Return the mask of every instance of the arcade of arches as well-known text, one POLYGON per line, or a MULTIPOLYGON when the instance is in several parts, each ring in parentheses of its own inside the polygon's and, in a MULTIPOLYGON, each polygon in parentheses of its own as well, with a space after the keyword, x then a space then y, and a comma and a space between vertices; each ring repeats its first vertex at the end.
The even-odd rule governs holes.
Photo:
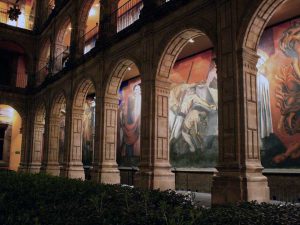
POLYGON ((44 25, 36 20, 35 34, 17 30, 14 38, 9 37, 8 27, 0 26, 0 74, 0 168, 36 173, 48 173, 52 175, 94 180, 101 183, 124 184, 153 189, 172 189, 211 193, 213 204, 255 200, 262 202, 271 200, 300 201, 300 99, 300 9, 296 0, 230 0, 218 1, 190 0, 148 1, 134 0, 118 1, 78 0, 49 2, 52 13, 39 3, 35 5, 35 15, 50 16, 44 25), (30 40, 34 34, 35 42, 30 40))

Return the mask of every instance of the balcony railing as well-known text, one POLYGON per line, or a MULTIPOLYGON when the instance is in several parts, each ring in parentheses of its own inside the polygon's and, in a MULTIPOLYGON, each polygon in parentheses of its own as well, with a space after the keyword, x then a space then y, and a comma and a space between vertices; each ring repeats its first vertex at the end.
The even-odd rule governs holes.
POLYGON ((28 15, 22 13, 19 17, 17 21, 13 21, 9 19, 9 16, 6 9, 0 9, 0 22, 12 26, 26 29, 31 30, 33 29, 34 21, 34 16, 28 15))
POLYGON ((64 68, 65 68, 69 60, 70 51, 69 50, 69 46, 66 46, 62 52, 55 57, 52 65, 50 65, 54 67, 52 67, 52 71, 54 74, 60 71, 64 68))
POLYGON ((86 33, 81 37, 81 41, 85 42, 84 43, 84 54, 85 54, 91 50, 91 49, 95 47, 97 39, 98 39, 99 27, 99 26, 97 23, 95 27, 94 27, 86 33))
POLYGON ((42 61, 41 64, 45 66, 41 66, 42 68, 38 70, 38 71, 36 74, 36 86, 38 86, 42 84, 47 78, 61 71, 67 65, 69 58, 69 46, 63 46, 58 45, 61 50, 61 53, 60 53, 55 57, 53 61, 49 60, 45 61, 42 61))

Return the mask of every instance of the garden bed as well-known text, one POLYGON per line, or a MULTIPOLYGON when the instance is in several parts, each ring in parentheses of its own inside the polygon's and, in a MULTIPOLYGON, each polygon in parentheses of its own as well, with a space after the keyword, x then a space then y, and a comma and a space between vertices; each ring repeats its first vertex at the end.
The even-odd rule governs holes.
POLYGON ((85 182, 78 180, 72 180, 44 175, 32 175, 10 172, 0 171, 0 224, 11 225, 15 224, 22 225, 36 225, 40 224, 45 225, 95 225, 99 224, 108 225, 178 225, 207 225, 211 224, 218 225, 240 225, 244 224, 271 225, 300 225, 300 207, 291 204, 287 205, 279 205, 248 203, 243 203, 236 205, 209 208, 205 208, 195 205, 189 196, 180 195, 172 191, 161 192, 157 191, 147 191, 129 187, 124 187, 117 185, 102 185, 91 182, 85 182))

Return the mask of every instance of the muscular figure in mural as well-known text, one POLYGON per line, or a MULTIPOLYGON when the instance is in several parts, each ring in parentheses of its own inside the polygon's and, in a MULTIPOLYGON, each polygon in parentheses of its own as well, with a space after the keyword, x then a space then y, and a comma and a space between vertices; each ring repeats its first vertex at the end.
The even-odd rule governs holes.
POLYGON ((190 152, 195 152, 196 148, 201 148, 203 143, 203 134, 201 133, 201 129, 207 129, 207 118, 209 110, 216 110, 216 106, 210 104, 205 100, 197 95, 196 90, 197 85, 184 85, 187 90, 183 91, 183 88, 178 87, 172 90, 171 97, 178 96, 182 96, 176 105, 171 105, 171 112, 175 115, 172 121, 170 119, 171 129, 170 141, 172 142, 176 141, 181 134, 187 144, 188 144, 190 152), (180 94, 176 95, 176 91, 180 92, 180 94), (200 109, 194 109, 194 107, 199 107, 200 109))
MULTIPOLYGON (((280 121, 278 125, 278 129, 282 132, 284 132, 290 135, 300 134, 300 22, 298 22, 285 31, 280 41, 280 48, 283 53, 288 57, 292 59, 292 64, 282 69, 282 74, 276 77, 280 82, 276 92, 277 106, 279 107, 281 112, 281 116, 280 121)), ((296 143, 291 143, 288 147, 285 153, 275 156, 273 160, 274 162, 279 163, 290 157, 290 158, 295 159, 300 158, 300 143, 298 142, 296 143)))

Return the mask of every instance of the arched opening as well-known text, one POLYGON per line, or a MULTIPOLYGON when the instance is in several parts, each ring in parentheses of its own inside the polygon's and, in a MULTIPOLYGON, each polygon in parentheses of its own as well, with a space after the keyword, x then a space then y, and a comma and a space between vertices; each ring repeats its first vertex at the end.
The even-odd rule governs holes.
POLYGON ((54 97, 50 111, 49 130, 49 137, 48 150, 46 168, 46 172, 52 175, 56 176, 60 175, 60 167, 64 161, 65 139, 65 123, 66 115, 65 117, 66 111, 66 100, 65 96, 63 92, 61 92, 54 97))
POLYGON ((34 26, 35 15, 36 7, 36 1, 34 0, 25 0, 19 1, 17 5, 21 12, 21 13, 17 19, 18 20, 11 20, 9 17, 8 10, 14 5, 15 1, 2 1, 4 0, 0 1, 0 19, 1 23, 4 23, 13 26, 26 29, 32 30, 34 26))
POLYGON ((244 46, 256 52, 258 57, 257 68, 257 98, 258 124, 261 164, 265 168, 264 173, 268 178, 271 199, 283 201, 297 201, 300 185, 293 185, 300 182, 294 180, 292 172, 300 169, 300 103, 299 99, 300 89, 300 14, 298 5, 296 1, 289 0, 283 1, 274 0, 267 3, 271 6, 265 12, 261 5, 258 11, 262 18, 266 18, 252 34, 252 41, 250 41, 250 31, 253 31, 254 24, 258 17, 256 13, 253 16, 244 41, 244 46), (280 178, 273 173, 277 171, 283 172, 280 178), (279 178, 282 184, 280 187, 276 184, 279 178))
POLYGON ((73 102, 72 113, 72 122, 71 145, 71 149, 68 176, 72 178, 90 179, 90 170, 92 165, 94 152, 95 136, 95 115, 96 99, 95 86, 91 80, 83 80, 79 85, 75 94, 73 102))
POLYGON ((119 32, 132 24, 139 19, 140 13, 143 7, 143 1, 141 0, 119 0, 118 2, 117 9, 116 14, 117 12, 117 32, 119 32))
MULTIPOLYGON (((207 172, 212 174, 217 163, 218 157, 218 94, 216 66, 214 60, 214 54, 213 45, 208 36, 198 30, 193 29, 189 29, 176 34, 168 43, 162 55, 157 72, 156 80, 166 84, 156 89, 158 113, 157 118, 159 130, 157 133, 156 141, 158 145, 155 159, 159 167, 163 160, 165 165, 160 169, 163 170, 171 165, 175 173, 175 188, 179 189, 203 192, 210 192, 211 181, 207 176, 207 172), (193 178, 196 171, 198 179, 193 178), (185 176, 188 179, 180 179, 185 176)), ((165 182, 157 174, 157 185, 163 189, 174 188, 174 179, 169 171, 169 181, 165 182)))
POLYGON ((15 109, 10 106, 0 104, 0 169, 7 169, 17 171, 21 160, 22 136, 21 129, 22 131, 22 119, 19 114, 15 109))
POLYGON ((94 48, 98 37, 99 24, 100 14, 100 4, 98 0, 94 0, 93 2, 92 0, 92 4, 90 7, 86 21, 85 32, 83 39, 84 37, 84 54, 88 52, 93 48, 94 48))
POLYGON ((59 29, 56 39, 54 65, 54 69, 53 73, 58 72, 64 68, 67 64, 69 59, 71 40, 72 27, 71 23, 70 18, 67 18, 65 22, 63 23, 59 29))
MULTIPOLYGON (((118 65, 116 71, 115 69, 114 78, 116 83, 114 83, 116 89, 115 90, 118 95, 114 94, 113 96, 118 98, 117 130, 117 161, 121 174, 121 183, 130 185, 134 185, 134 175, 140 162, 141 148, 140 150, 141 126, 141 105, 142 101, 141 92, 141 75, 139 70, 135 63, 129 60, 125 60, 118 65)), ((109 93, 112 93, 112 86, 111 88, 109 93)))
POLYGON ((47 75, 51 72, 50 69, 51 65, 50 64, 50 48, 51 44, 49 39, 47 39, 42 46, 40 53, 38 67, 38 71, 36 81, 36 85, 38 85, 42 83, 45 79, 47 75))
POLYGON ((34 117, 33 132, 33 139, 31 155, 31 159, 30 163, 29 170, 32 173, 39 173, 41 169, 42 162, 44 154, 45 140, 44 134, 45 130, 45 121, 46 109, 44 103, 41 103, 37 105, 34 117))
POLYGON ((16 44, 12 42, 8 41, 0 41, 0 69, 1 73, 0 80, 0 85, 10 86, 23 88, 27 87, 27 79, 28 79, 27 75, 28 59, 23 48, 16 44))

